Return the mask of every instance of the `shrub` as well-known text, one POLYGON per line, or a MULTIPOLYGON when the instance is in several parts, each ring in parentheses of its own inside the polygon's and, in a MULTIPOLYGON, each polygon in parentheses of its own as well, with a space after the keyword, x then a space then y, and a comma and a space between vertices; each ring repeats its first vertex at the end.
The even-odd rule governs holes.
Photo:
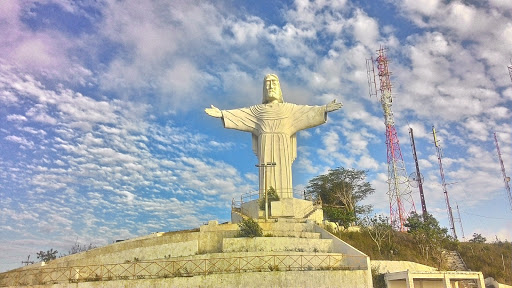
POLYGON ((262 237, 263 233, 262 229, 257 222, 252 219, 252 218, 241 220, 243 221, 237 224, 240 228, 239 237, 262 237))

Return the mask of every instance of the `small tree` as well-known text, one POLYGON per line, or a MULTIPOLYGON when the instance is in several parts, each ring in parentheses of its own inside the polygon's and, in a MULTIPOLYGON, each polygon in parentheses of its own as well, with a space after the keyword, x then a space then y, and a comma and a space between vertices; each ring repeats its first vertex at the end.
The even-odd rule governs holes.
POLYGON ((45 252, 43 251, 38 252, 37 254, 37 258, 44 262, 48 262, 52 260, 56 259, 58 251, 56 250, 51 249, 45 252))
POLYGON ((258 223, 251 218, 249 218, 242 220, 238 225, 240 228, 239 237, 261 237, 263 236, 263 232, 261 227, 260 227, 258 223))
POLYGON ((474 233, 473 236, 473 238, 469 240, 469 242, 476 243, 485 243, 487 239, 480 234, 478 233, 474 233))
POLYGON ((96 248, 98 246, 96 246, 91 243, 87 246, 88 245, 82 245, 76 241, 75 243, 68 252, 67 256, 68 255, 70 255, 78 253, 83 252, 96 248))
POLYGON ((387 237, 390 242, 392 230, 392 226, 388 222, 388 218, 382 215, 375 215, 374 217, 368 218, 364 221, 365 225, 365 229, 377 246, 379 254, 381 254, 382 243, 387 237))
POLYGON ((432 255, 433 255, 440 260, 442 242, 448 240, 448 229, 439 227, 439 222, 430 214, 428 214, 423 217, 413 211, 409 217, 405 225, 408 229, 408 233, 412 234, 413 238, 420 249, 423 256, 427 259, 432 255))

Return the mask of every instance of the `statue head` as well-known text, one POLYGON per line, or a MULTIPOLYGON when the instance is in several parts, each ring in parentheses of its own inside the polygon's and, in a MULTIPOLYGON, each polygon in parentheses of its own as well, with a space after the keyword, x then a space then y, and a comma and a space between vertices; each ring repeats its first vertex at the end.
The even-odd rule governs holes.
POLYGON ((269 74, 265 76, 263 83, 263 99, 262 103, 265 104, 277 101, 279 103, 283 103, 282 91, 281 90, 278 76, 274 74, 269 74))

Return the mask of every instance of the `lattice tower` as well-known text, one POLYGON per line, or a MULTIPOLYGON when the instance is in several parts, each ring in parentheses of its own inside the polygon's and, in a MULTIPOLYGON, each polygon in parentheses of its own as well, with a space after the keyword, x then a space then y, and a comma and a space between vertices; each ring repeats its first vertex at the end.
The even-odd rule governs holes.
POLYGON ((512 59, 511 61, 511 65, 507 66, 508 67, 509 75, 511 79, 512 82, 512 59))
POLYGON ((436 147, 439 164, 441 180, 442 182, 443 192, 445 196, 445 200, 447 208, 448 217, 450 225, 450 229, 453 237, 457 240, 457 235, 456 233, 453 214, 451 205, 450 204, 448 192, 446 187, 447 185, 445 180, 444 171, 442 164, 442 151, 441 146, 440 146, 436 136, 435 128, 436 127, 432 126, 435 147, 436 147))
POLYGON ((499 146, 497 136, 495 131, 494 134, 494 138, 499 160, 501 167, 503 178, 505 185, 509 202, 510 207, 512 210, 512 197, 511 190, 509 185, 510 179, 511 178, 507 176, 505 169, 504 162, 503 162, 499 146))
MULTIPOLYGON (((393 114, 391 107, 393 98, 392 95, 392 87, 390 79, 390 73, 388 65, 388 60, 385 54, 385 49, 382 48, 378 50, 378 56, 374 61, 372 57, 372 72, 375 62, 377 65, 378 74, 380 85, 380 100, 384 114, 384 121, 386 128, 387 162, 388 164, 388 185, 389 187, 388 194, 390 205, 390 221, 394 228, 400 231, 407 231, 405 224, 410 213, 416 212, 408 177, 403 159, 395 126, 393 114)), ((368 72, 369 78, 369 84, 372 83, 370 72, 368 72)), ((375 80, 375 71, 373 74, 375 80)))
POLYGON ((423 219, 426 219, 428 213, 425 200, 423 188, 423 178, 421 173, 420 170, 417 156, 415 144, 413 130, 410 126, 409 130, 411 141, 411 146, 415 163, 416 172, 415 179, 417 183, 420 194, 420 198, 422 210, 423 219))

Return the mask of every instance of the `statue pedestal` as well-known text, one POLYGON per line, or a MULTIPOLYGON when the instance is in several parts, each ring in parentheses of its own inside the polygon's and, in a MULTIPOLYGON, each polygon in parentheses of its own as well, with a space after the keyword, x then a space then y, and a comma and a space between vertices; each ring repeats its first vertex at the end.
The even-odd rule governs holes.
MULTIPOLYGON (((316 205, 311 201, 293 198, 289 198, 271 202, 271 208, 269 212, 269 219, 281 218, 304 219, 309 219, 321 224, 323 220, 323 211, 320 206, 316 205)), ((259 199, 251 201, 242 204, 240 209, 241 213, 254 219, 265 219, 265 214, 264 210, 260 210, 259 199)), ((238 223, 234 220, 232 214, 232 223, 238 223)))

